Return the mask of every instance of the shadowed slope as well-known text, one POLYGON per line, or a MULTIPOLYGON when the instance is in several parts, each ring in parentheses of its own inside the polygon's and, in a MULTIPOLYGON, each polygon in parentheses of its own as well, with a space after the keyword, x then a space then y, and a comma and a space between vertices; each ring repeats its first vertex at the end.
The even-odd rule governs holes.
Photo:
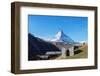
POLYGON ((49 42, 47 42, 39 38, 35 37, 31 34, 29 32, 28 37, 28 60, 37 60, 37 55, 45 55, 46 52, 51 51, 60 51, 56 46, 49 42))

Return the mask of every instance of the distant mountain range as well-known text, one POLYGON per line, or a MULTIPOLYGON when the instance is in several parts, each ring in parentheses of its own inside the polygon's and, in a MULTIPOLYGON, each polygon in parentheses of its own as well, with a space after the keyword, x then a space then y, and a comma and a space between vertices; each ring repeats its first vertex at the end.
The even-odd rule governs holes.
POLYGON ((60 31, 55 35, 55 39, 54 39, 50 41, 57 42, 62 42, 67 44, 68 43, 74 44, 72 43, 74 43, 74 39, 73 41, 69 36, 65 35, 63 31, 62 30, 60 31))
POLYGON ((48 41, 55 42, 59 43, 57 42, 63 43, 68 45, 69 44, 76 46, 81 46, 81 43, 80 42, 76 42, 68 36, 65 34, 64 33, 61 29, 55 36, 55 39, 50 40, 48 41))
POLYGON ((61 52, 61 48, 63 47, 67 48, 66 49, 71 47, 74 46, 72 47, 77 46, 82 46, 82 43, 76 42, 73 40, 68 36, 64 34, 62 30, 60 31, 56 34, 55 39, 49 40, 49 41, 41 39, 41 38, 36 37, 30 33, 28 35, 28 60, 41 60, 41 57, 45 57, 46 59, 46 54, 51 52, 56 53, 61 52))

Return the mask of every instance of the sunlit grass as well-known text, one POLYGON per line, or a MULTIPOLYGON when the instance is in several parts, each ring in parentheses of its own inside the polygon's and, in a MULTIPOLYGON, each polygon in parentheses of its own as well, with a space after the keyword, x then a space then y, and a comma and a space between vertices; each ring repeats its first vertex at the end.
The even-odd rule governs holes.
POLYGON ((87 58, 88 56, 88 46, 86 45, 83 46, 79 48, 81 49, 79 49, 75 52, 79 51, 79 53, 77 53, 73 56, 65 56, 67 57, 60 56, 55 59, 74 59, 87 58))

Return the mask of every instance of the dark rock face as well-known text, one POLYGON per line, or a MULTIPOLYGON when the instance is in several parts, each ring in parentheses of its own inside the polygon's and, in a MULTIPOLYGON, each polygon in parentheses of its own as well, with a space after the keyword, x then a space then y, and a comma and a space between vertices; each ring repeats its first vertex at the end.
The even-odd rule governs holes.
POLYGON ((49 42, 47 42, 39 38, 35 37, 31 34, 29 32, 28 37, 28 60, 42 60, 36 55, 45 55, 46 52, 51 51, 60 51, 56 46, 49 42))

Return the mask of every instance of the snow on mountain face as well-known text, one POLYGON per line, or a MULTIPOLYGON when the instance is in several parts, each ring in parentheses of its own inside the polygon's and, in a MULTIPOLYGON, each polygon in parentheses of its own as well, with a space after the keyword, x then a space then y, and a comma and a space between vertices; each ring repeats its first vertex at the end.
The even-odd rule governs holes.
POLYGON ((71 38, 64 34, 62 30, 60 31, 56 34, 55 39, 51 40, 55 42, 59 42, 70 43, 74 43, 74 42, 71 38))

